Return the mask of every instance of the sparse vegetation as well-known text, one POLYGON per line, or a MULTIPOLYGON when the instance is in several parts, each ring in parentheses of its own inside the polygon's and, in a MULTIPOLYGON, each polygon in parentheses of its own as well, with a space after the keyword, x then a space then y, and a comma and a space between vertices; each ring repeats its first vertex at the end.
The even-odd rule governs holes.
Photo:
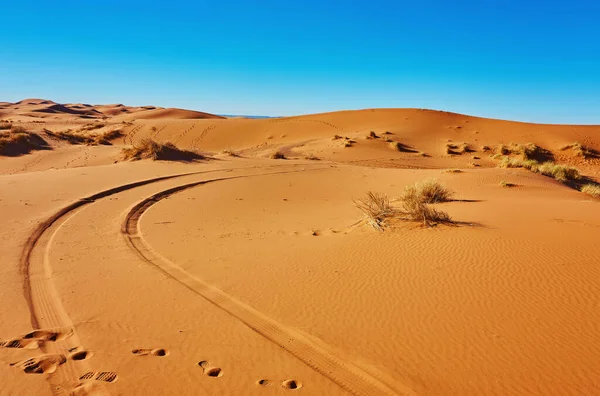
POLYGON ((447 169, 442 172, 444 173, 462 173, 463 171, 459 169, 447 169))
POLYGON ((600 157, 600 153, 595 150, 589 148, 585 146, 578 142, 576 142, 571 144, 561 147, 562 152, 563 151, 571 149, 575 154, 577 156, 579 156, 585 159, 600 157))
POLYGON ((286 159, 285 154, 280 151, 275 151, 268 157, 271 159, 286 159))
POLYGON ((487 152, 491 151, 491 148, 489 146, 485 145, 483 145, 481 149, 483 152, 487 152))
POLYGON ((403 213, 407 216, 409 220, 421 222, 426 226, 432 226, 439 223, 447 223, 451 222, 451 218, 447 213, 431 207, 426 201, 426 197, 422 196, 422 191, 417 187, 418 183, 414 186, 409 186, 406 188, 401 200, 403 207, 403 213))
POLYGON ((312 153, 308 154, 304 157, 304 158, 308 160, 319 160, 321 159, 312 153))
POLYGON ((542 163, 532 159, 526 160, 504 157, 497 167, 508 168, 525 168, 535 173, 539 173, 548 176, 552 177, 558 181, 563 182, 573 182, 578 181, 581 177, 580 173, 577 168, 571 166, 556 164, 553 162, 549 161, 542 163))
POLYGON ((101 145, 112 145, 111 141, 119 137, 124 136, 120 130, 114 130, 106 132, 102 134, 96 135, 87 135, 77 132, 73 132, 70 130, 55 132, 46 129, 44 131, 47 135, 60 140, 64 140, 72 144, 101 145))
POLYGON ((427 204, 444 202, 449 201, 453 193, 453 192, 442 185, 437 181, 433 179, 425 180, 406 187, 403 196, 417 196, 422 202, 427 204))
POLYGON ((362 211, 369 224, 376 229, 381 231, 384 229, 387 219, 396 215, 399 212, 391 206, 389 198, 384 194, 376 193, 369 191, 366 197, 354 201, 355 205, 362 211))
POLYGON ((179 161, 191 161, 205 159, 203 155, 196 152, 184 150, 180 149, 173 144, 168 142, 164 143, 159 143, 151 139, 142 139, 139 144, 136 144, 129 148, 124 148, 122 152, 124 160, 136 160, 149 159, 156 160, 179 161))
POLYGON ((333 140, 337 140, 342 139, 342 136, 336 134, 332 139, 333 140))
POLYGON ((49 148, 45 140, 38 135, 34 133, 27 132, 23 127, 12 127, 10 131, 6 132, 0 132, 0 155, 11 156, 16 156, 28 153, 35 150, 40 150, 49 148))
POLYGON ((503 181, 500 182, 500 185, 503 187, 507 188, 516 187, 516 184, 507 182, 503 180, 503 181))
POLYGON ((365 198, 354 201, 355 205, 363 212, 368 223, 376 229, 382 231, 387 225, 389 219, 396 219, 406 221, 414 221, 422 223, 426 226, 433 226, 440 223, 452 223, 451 217, 447 213, 430 206, 431 203, 445 202, 449 199, 451 192, 433 180, 427 180, 410 186, 407 186, 400 199, 402 206, 401 208, 396 208, 391 205, 390 200, 387 195, 369 192, 365 198))
POLYGON ((373 131, 370 131, 368 137, 367 135, 367 139, 376 139, 380 137, 373 131))
POLYGON ((221 154, 227 155, 233 157, 238 157, 240 156, 239 153, 235 152, 234 150, 230 148, 227 148, 223 150, 222 149, 221 154))
POLYGON ((4 121, 3 121, 1 122, 0 123, 0 130, 7 130, 12 128, 12 123, 4 121))
POLYGON ((595 198, 600 198, 600 184, 592 183, 588 183, 581 187, 581 192, 591 196, 595 198))

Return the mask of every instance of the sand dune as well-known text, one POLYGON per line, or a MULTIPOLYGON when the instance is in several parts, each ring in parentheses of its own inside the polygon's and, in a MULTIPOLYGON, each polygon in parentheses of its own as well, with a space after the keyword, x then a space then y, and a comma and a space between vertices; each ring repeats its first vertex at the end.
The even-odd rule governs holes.
POLYGON ((589 395, 600 394, 598 311, 600 200, 577 190, 585 183, 600 182, 600 127, 527 124, 420 109, 368 109, 270 119, 227 119, 196 111, 120 105, 57 104, 43 99, 29 99, 16 103, 1 103, 0 146, 19 134, 36 133, 49 147, 18 156, 0 156, 0 236, 2 320, 0 324, 0 394, 149 394, 271 395, 293 392, 308 395, 589 395), (426 179, 435 179, 453 192, 452 200, 430 206, 449 215, 454 222, 430 227, 414 221, 390 221, 381 233, 369 225, 354 202, 371 190, 391 197, 391 206, 402 209, 404 187, 426 179), (201 152, 196 158, 183 161, 123 161, 122 150, 148 141, 171 142, 179 149, 201 152), (519 162, 526 147, 561 166, 576 166, 582 177, 562 180, 535 163, 527 168, 499 168, 503 158, 519 162), (101 136, 112 136, 103 144, 93 145, 101 136))

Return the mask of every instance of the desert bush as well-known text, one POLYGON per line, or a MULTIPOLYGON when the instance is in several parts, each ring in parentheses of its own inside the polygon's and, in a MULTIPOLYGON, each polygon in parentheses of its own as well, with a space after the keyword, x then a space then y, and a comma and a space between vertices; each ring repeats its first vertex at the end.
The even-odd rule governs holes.
POLYGON ((582 186, 580 191, 591 196, 595 198, 600 198, 600 184, 593 183, 589 183, 582 186))
POLYGON ((400 142, 395 141, 391 141, 393 142, 390 142, 389 147, 394 150, 402 152, 415 153, 416 151, 412 149, 408 146, 400 142))
POLYGON ((18 134, 23 134, 27 133, 27 131, 24 127, 20 126, 12 125, 10 131, 11 133, 18 134))
POLYGON ((272 153, 269 158, 272 159, 286 159, 285 155, 281 152, 280 151, 276 151, 272 153))
POLYGON ((553 177, 555 179, 562 182, 573 181, 579 180, 581 176, 579 172, 576 168, 569 166, 556 164, 552 162, 546 162, 538 167, 538 172, 544 175, 553 177))
POLYGON ((444 173, 462 173, 463 171, 459 169, 447 169, 442 172, 444 173))
POLYGON ((308 160, 320 160, 320 158, 315 155, 311 153, 309 154, 307 154, 304 158, 308 160))
POLYGON ((585 158, 583 159, 595 158, 599 156, 600 154, 595 150, 589 148, 585 146, 578 142, 574 142, 574 143, 561 147, 561 150, 566 150, 571 149, 576 155, 585 158))
POLYGON ((453 192, 445 187, 435 180, 429 179, 430 180, 425 180, 406 187, 403 196, 418 197, 419 200, 424 203, 434 203, 445 202, 451 199, 453 192))
POLYGON ((382 231, 384 228, 386 220, 398 213, 391 205, 388 195, 376 193, 369 191, 365 197, 354 201, 356 207, 362 211, 368 223, 376 229, 382 231))
POLYGON ((180 149, 173 144, 168 142, 164 143, 160 143, 148 138, 140 141, 140 143, 136 144, 129 148, 125 148, 122 150, 123 160, 134 160, 149 159, 156 160, 179 161, 191 161, 204 159, 205 157, 197 152, 184 150, 180 149))
POLYGON ((7 130, 11 129, 13 123, 7 122, 2 121, 1 123, 0 121, 0 130, 7 130))
POLYGON ((49 147, 44 139, 34 133, 26 132, 22 127, 17 127, 8 132, 0 132, 0 155, 11 156, 16 156, 29 153, 34 150, 48 149, 49 147))
POLYGON ((376 139, 380 137, 373 131, 370 131, 368 137, 367 135, 367 139, 376 139))
POLYGON ((222 149, 221 154, 228 155, 232 157, 239 157, 240 155, 232 149, 228 148, 227 148, 223 150, 222 149))
POLYGON ((515 185, 517 184, 507 182, 503 180, 503 181, 500 182, 500 184, 502 187, 506 187, 508 188, 517 186, 515 185))
POLYGON ((431 226, 440 223, 446 223, 451 222, 451 217, 445 212, 436 209, 428 205, 418 188, 416 185, 407 187, 401 199, 403 208, 403 214, 410 220, 420 222, 427 226, 431 226))

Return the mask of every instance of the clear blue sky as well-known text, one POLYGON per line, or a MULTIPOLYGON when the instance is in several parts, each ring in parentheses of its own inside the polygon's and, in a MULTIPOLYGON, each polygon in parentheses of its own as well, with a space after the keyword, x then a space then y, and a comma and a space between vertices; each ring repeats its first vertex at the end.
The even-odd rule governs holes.
POLYGON ((337 110, 382 107, 414 107, 439 109, 483 116, 539 122, 600 124, 600 0, 492 0, 354 1, 350 0, 180 1, 159 2, 145 1, 33 1, 7 1, 1 6, 0 41, 0 101, 16 101, 26 97, 39 97, 65 102, 144 104, 189 108, 223 114, 289 115, 337 110))

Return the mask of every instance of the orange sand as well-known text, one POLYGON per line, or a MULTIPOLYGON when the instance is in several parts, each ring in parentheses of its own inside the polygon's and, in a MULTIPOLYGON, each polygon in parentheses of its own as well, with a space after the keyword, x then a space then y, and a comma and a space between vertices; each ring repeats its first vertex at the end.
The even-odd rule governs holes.
POLYGON ((0 157, 1 278, 0 395, 146 394, 272 395, 291 392, 308 395, 600 395, 600 314, 598 310, 600 202, 550 178, 521 169, 501 169, 481 146, 532 142, 553 152, 556 162, 577 166, 587 178, 599 180, 600 159, 584 159, 560 147, 578 141, 593 149, 600 150, 600 126, 564 126, 517 123, 425 110, 397 109, 350 111, 265 120, 229 119, 180 109, 134 108, 121 105, 63 105, 34 98, 15 104, 0 102, 0 117, 41 135, 53 148, 17 157, 0 157), (458 223, 427 228, 415 223, 401 223, 381 233, 365 225, 353 201, 371 189, 398 199, 406 185, 433 177, 456 192, 454 201, 437 205, 458 223), (193 163, 153 161, 119 162, 120 149, 148 137, 205 153, 211 159, 193 163), (71 145, 46 135, 44 131, 76 130, 91 123, 103 123, 89 134, 119 129, 125 134, 110 146, 71 145), (445 152, 447 144, 467 143, 475 151, 451 156, 445 152), (402 143, 407 151, 393 150, 385 138, 402 143), (275 150, 284 153, 286 160, 268 159, 275 150), (512 188, 500 187, 501 180, 517 185, 512 188), (460 173, 443 172, 449 168, 462 168, 460 173), (378 138, 366 138, 372 130, 378 138))

